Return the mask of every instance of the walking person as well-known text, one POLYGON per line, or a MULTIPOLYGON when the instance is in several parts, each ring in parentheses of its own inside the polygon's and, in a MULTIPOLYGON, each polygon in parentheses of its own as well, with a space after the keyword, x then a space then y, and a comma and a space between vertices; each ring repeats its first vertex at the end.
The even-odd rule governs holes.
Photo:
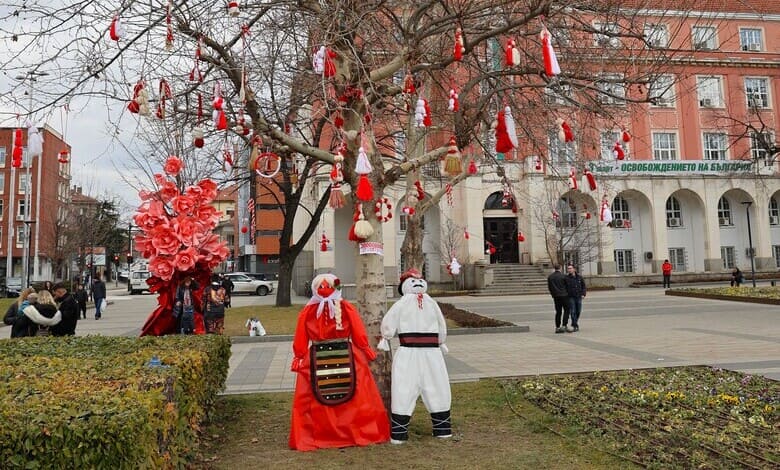
POLYGON ((232 292, 235 287, 233 281, 223 274, 221 276, 221 285, 225 291, 225 300, 224 302, 225 308, 231 308, 232 292))
POLYGON ((86 319, 87 312, 87 308, 88 294, 82 285, 76 283, 76 290, 74 293, 74 297, 77 302, 81 316, 81 318, 86 319))
POLYGON ((555 311, 555 324, 556 326, 555 333, 559 333, 572 332, 573 330, 568 327, 570 308, 569 297, 567 287, 566 277, 561 271, 560 265, 554 265, 554 272, 548 276, 548 289, 554 301, 555 311))
POLYGON ((663 276, 663 288, 671 288, 671 275, 673 268, 672 264, 670 263, 668 259, 665 259, 661 267, 663 276))
POLYGON ((106 300, 106 286, 102 279, 102 276, 98 275, 95 280, 93 286, 92 291, 92 295, 95 306, 95 319, 98 320, 102 317, 102 303, 105 298, 106 300))
POLYGON ((734 267, 732 272, 731 279, 731 284, 729 284, 733 287, 740 287, 741 285, 744 281, 744 276, 742 272, 739 268, 735 267, 734 267))
POLYGON ((586 295, 587 290, 585 282, 582 276, 579 274, 574 266, 570 264, 567 267, 567 275, 566 279, 567 283, 567 289, 569 297, 570 309, 570 315, 572 327, 574 332, 579 331, 578 321, 582 310, 582 300, 586 295))

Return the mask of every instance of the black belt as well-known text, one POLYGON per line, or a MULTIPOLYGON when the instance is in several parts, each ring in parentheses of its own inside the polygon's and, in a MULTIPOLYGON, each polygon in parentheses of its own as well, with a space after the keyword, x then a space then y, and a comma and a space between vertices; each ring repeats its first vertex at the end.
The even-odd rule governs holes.
POLYGON ((418 347, 422 348, 439 347, 438 333, 401 333, 399 336, 401 346, 408 347, 418 347))

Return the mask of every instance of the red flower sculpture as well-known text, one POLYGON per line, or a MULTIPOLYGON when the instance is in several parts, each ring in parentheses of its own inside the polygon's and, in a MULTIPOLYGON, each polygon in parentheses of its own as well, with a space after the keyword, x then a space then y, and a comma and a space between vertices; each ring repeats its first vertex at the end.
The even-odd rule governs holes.
POLYGON ((211 204, 217 194, 217 184, 207 178, 181 192, 173 179, 183 168, 183 163, 176 157, 170 157, 164 167, 165 174, 155 174, 158 191, 141 191, 142 203, 134 217, 134 222, 142 230, 134 238, 136 248, 149 262, 149 269, 153 276, 147 281, 151 291, 158 294, 158 306, 143 326, 141 335, 161 335, 175 332, 175 321, 173 314, 176 290, 181 281, 189 275, 201 286, 193 295, 194 299, 196 322, 196 333, 203 333, 202 313, 200 309, 203 289, 209 282, 212 270, 230 255, 226 243, 213 233, 221 214, 211 204))

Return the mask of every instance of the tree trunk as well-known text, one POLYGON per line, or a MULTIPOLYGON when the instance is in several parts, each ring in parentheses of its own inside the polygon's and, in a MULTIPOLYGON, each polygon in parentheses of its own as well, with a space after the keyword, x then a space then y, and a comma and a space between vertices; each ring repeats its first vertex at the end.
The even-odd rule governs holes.
POLYGON ((423 215, 417 212, 415 215, 406 217, 406 231, 401 248, 401 252, 404 262, 404 269, 414 268, 422 272, 424 264, 423 241, 424 232, 423 221, 423 215))
POLYGON ((291 305, 291 293, 292 273, 296 256, 290 256, 288 252, 283 255, 280 252, 280 258, 279 275, 277 289, 275 307, 285 307, 291 305))

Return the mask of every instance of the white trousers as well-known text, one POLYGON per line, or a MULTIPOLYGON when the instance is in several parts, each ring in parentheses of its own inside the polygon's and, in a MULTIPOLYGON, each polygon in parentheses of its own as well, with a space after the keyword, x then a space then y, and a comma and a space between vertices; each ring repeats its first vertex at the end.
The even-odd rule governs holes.
POLYGON ((423 402, 429 413, 448 411, 451 407, 451 392, 448 373, 442 352, 439 347, 408 347, 400 346, 394 355, 392 368, 391 407, 394 414, 410 416, 415 408, 417 398, 422 395, 423 402))

